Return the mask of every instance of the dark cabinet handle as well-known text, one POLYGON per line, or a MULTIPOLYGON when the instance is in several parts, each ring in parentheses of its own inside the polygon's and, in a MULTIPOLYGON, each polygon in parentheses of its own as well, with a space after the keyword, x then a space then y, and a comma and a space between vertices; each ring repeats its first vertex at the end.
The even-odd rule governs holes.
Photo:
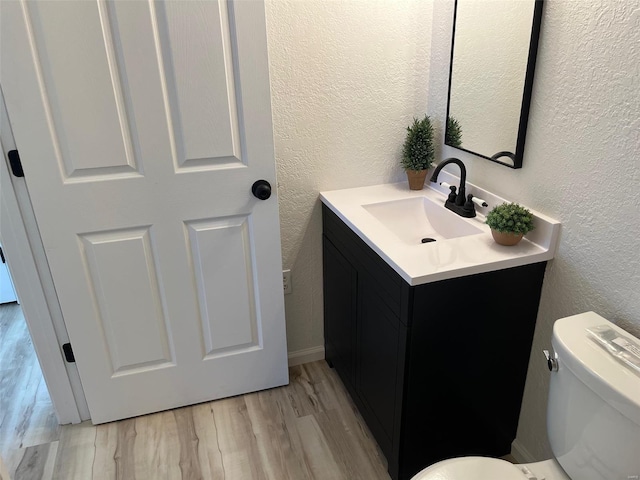
POLYGON ((271 186, 269 182, 265 180, 257 180, 252 186, 252 192, 255 197, 261 200, 267 200, 271 195, 271 186))

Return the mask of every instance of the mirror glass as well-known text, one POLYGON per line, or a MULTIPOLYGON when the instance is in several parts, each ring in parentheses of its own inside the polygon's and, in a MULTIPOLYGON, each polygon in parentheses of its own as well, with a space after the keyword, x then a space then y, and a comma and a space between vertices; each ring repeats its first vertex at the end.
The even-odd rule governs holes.
POLYGON ((536 52, 542 9, 542 0, 457 0, 455 8, 446 134, 445 139, 446 144, 515 168, 521 168, 536 52))

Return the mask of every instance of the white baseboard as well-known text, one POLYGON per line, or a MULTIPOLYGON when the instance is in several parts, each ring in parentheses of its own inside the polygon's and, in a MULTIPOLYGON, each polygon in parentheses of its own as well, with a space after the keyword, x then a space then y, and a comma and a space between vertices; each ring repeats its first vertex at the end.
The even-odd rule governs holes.
POLYGON ((324 346, 319 346, 295 351, 288 352, 288 364, 290 367, 324 359, 325 357, 324 346))
POLYGON ((517 440, 517 439, 512 442, 511 455, 513 456, 517 463, 532 463, 536 462, 536 461, 533 455, 517 440))

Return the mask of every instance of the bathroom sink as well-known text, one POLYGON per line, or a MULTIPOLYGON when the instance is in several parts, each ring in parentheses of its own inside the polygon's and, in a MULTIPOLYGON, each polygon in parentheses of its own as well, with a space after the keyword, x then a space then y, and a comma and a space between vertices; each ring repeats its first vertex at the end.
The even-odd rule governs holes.
MULTIPOLYGON (((388 184, 321 192, 321 201, 411 286, 453 278, 520 266, 548 260, 554 257, 560 226, 559 222, 534 211, 534 230, 528 233, 518 245, 511 247, 497 246, 492 237, 489 227, 485 223, 485 216, 492 207, 507 200, 467 182, 467 192, 486 201, 489 207, 478 207, 476 218, 463 218, 443 206, 449 192, 446 187, 433 183, 418 191, 409 190, 404 182, 396 184, 388 184)), ((448 172, 441 171, 442 180, 453 185, 459 184, 459 179, 448 172)))
POLYGON ((368 204, 362 207, 367 211, 400 239, 404 242, 411 245, 484 233, 483 231, 449 210, 425 197, 414 197, 404 199, 368 204))

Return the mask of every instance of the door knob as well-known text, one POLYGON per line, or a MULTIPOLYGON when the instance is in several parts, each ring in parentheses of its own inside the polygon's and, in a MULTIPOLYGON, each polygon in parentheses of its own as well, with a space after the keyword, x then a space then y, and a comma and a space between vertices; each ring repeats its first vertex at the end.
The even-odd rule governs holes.
POLYGON ((271 195, 271 186, 269 182, 265 180, 257 180, 252 186, 252 192, 255 197, 261 200, 267 200, 271 195))

